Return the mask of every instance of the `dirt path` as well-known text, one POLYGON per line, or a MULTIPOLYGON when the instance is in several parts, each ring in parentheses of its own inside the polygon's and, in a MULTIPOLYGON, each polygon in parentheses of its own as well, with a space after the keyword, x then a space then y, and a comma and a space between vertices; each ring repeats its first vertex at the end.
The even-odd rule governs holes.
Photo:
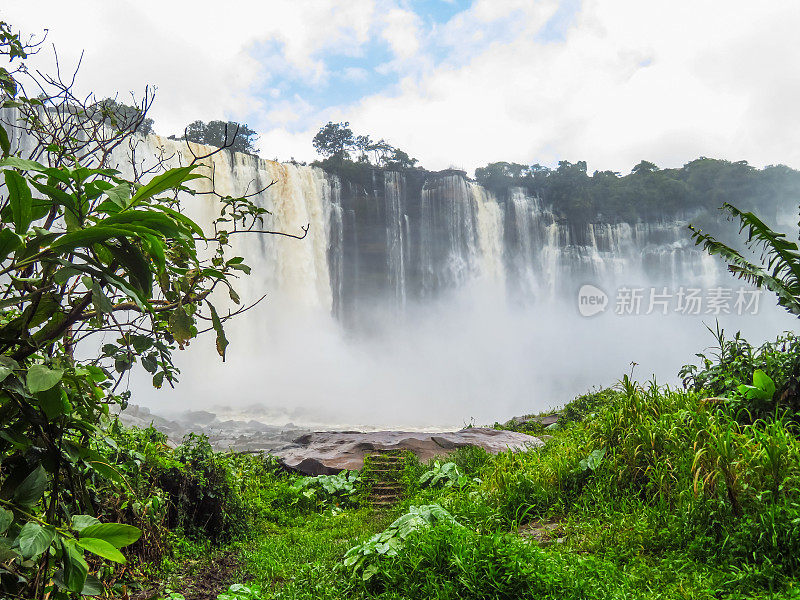
MULTIPOLYGON (((241 563, 235 555, 230 553, 216 555, 204 563, 187 568, 169 588, 174 592, 181 594, 187 600, 216 600, 218 595, 226 591, 233 583, 240 583, 251 578, 240 576, 241 563)), ((122 598, 132 600, 149 600, 166 597, 165 584, 161 584, 130 595, 126 595, 122 598)))
POLYGON ((218 594, 225 592, 231 584, 243 582, 236 577, 241 565, 238 559, 232 554, 223 554, 215 557, 198 568, 195 573, 185 575, 183 579, 183 585, 180 591, 187 600, 216 600, 218 594))

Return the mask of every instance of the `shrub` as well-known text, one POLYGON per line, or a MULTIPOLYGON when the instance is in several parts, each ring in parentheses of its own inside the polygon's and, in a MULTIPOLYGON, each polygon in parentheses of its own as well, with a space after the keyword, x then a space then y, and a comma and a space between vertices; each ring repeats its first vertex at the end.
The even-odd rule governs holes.
POLYGON ((366 588, 371 594, 392 593, 408 598, 467 599, 483 600, 488 599, 550 598, 566 599, 609 598, 606 589, 620 585, 618 574, 606 564, 592 559, 572 559, 548 553, 513 536, 500 534, 482 535, 465 528, 443 523, 432 528, 418 530, 407 537, 404 544, 395 554, 388 556, 366 581, 353 580, 353 588, 366 588))
POLYGON ((427 471, 420 477, 419 482, 420 486, 424 488, 426 487, 435 488, 440 487, 444 488, 459 487, 464 485, 468 482, 468 478, 460 473, 457 466, 454 462, 449 462, 442 464, 437 461, 435 461, 431 469, 427 471))
POLYGON ((714 397, 725 397, 730 411, 742 422, 751 422, 757 419, 788 411, 793 420, 800 409, 800 338, 788 332, 778 337, 775 342, 767 342, 756 349, 738 333, 731 339, 726 339, 724 330, 718 327, 714 330, 709 329, 717 342, 710 352, 696 354, 702 360, 700 365, 684 365, 680 372, 685 388, 714 397), (774 382, 775 388, 768 396, 749 396, 740 390, 738 386, 751 384, 757 371, 762 371, 774 382))
POLYGON ((300 477, 293 482, 291 488, 296 495, 291 505, 309 505, 317 508, 328 507, 335 507, 354 506, 359 503, 361 494, 360 484, 361 478, 358 471, 344 471, 334 475, 322 475, 314 477, 300 477))

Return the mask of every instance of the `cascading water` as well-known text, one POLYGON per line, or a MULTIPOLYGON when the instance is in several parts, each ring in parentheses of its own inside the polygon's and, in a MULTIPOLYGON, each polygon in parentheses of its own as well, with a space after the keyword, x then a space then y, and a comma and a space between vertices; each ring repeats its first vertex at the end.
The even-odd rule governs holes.
MULTIPOLYGON (((701 324, 719 320, 762 340, 794 322, 764 307, 766 314, 747 319, 724 314, 614 315, 614 293, 621 286, 672 290, 734 284, 714 258, 694 247, 686 230, 687 218, 626 222, 589 222, 587 224, 560 219, 543 200, 521 189, 511 189, 501 198, 467 180, 462 172, 374 172, 366 180, 352 183, 313 167, 272 162, 225 151, 205 160, 205 173, 213 177, 213 185, 223 195, 255 192, 254 201, 269 211, 259 228, 301 235, 303 226, 310 226, 304 240, 265 234, 238 234, 231 237, 234 254, 244 256, 253 274, 237 284, 244 303, 268 296, 260 305, 229 323, 229 360, 224 366, 209 345, 194 343, 191 353, 179 353, 181 384, 174 390, 151 391, 145 379, 133 380, 134 402, 176 410, 201 407, 278 424, 293 421, 307 426, 462 426, 472 416, 481 424, 567 402, 590 386, 612 384, 634 360, 646 376, 673 377, 680 365, 708 343, 701 324), (610 304, 604 313, 592 318, 580 317, 577 306, 577 290, 586 283, 603 288, 610 304)), ((185 164, 190 157, 184 143, 153 136, 139 140, 136 159, 150 166, 158 155, 170 157, 166 166, 185 164)), ((208 231, 218 207, 213 196, 200 194, 183 198, 186 211, 208 231)), ((114 156, 118 168, 130 175, 130 155, 122 150, 114 156)), ((198 192, 209 191, 212 180, 197 180, 198 192)))

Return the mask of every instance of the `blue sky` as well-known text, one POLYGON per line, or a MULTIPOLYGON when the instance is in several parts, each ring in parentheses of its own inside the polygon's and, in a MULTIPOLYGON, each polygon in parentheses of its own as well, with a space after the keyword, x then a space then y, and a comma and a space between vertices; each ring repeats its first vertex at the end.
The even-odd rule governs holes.
MULTIPOLYGON (((312 121, 319 112, 343 110, 364 98, 376 95, 395 97, 401 92, 400 85, 403 78, 418 78, 443 66, 457 69, 492 45, 514 39, 526 25, 524 10, 514 6, 499 16, 480 23, 472 22, 471 36, 454 41, 446 32, 456 20, 465 19, 476 2, 465 0, 412 0, 399 3, 393 10, 401 10, 415 22, 418 47, 416 60, 404 60, 383 34, 380 19, 368 29, 368 34, 354 46, 323 46, 311 56, 320 62, 324 75, 309 76, 285 59, 285 43, 277 37, 258 44, 249 54, 268 67, 265 74, 250 90, 252 94, 276 102, 288 102, 306 106, 306 111, 296 119, 287 120, 282 112, 273 119, 265 119, 256 111, 252 111, 244 118, 250 122, 262 122, 268 127, 282 127, 291 132, 301 132, 318 123, 312 121)), ((564 43, 568 29, 575 21, 581 7, 581 0, 565 0, 554 3, 552 12, 535 34, 535 39, 543 45, 564 43)))
MULTIPOLYGON (((82 10, 59 0, 3 0, 2 17, 30 33, 46 28, 64 66, 74 65, 83 51, 80 83, 100 96, 140 92, 147 83, 159 87, 153 115, 158 133, 176 133, 193 120, 231 119, 246 123, 261 133, 260 147, 265 158, 313 160, 312 135, 328 121, 349 121, 355 131, 390 141, 434 169, 457 166, 469 169, 497 160, 554 165, 559 160, 587 160, 590 169, 626 171, 644 158, 662 166, 678 166, 700 155, 747 160, 756 165, 782 163, 800 167, 800 147, 785 132, 800 129, 800 81, 786 74, 787 65, 800 64, 796 33, 800 28, 800 1, 782 0, 759 3, 745 0, 677 0, 655 3, 632 0, 237 0, 224 5, 208 0, 81 0, 82 10)), ((32 66, 52 71, 52 54, 48 50, 31 59, 32 66)))

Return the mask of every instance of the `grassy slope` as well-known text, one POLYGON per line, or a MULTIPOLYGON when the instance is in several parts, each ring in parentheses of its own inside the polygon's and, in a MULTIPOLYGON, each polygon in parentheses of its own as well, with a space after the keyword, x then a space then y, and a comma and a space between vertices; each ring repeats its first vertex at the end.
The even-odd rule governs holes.
POLYGON ((793 338, 757 352, 726 352, 726 362, 708 361, 690 373, 689 390, 673 390, 623 379, 618 389, 598 391, 578 398, 565 408, 562 420, 543 449, 492 456, 476 449, 461 449, 450 457, 459 472, 420 463, 409 455, 402 476, 408 495, 402 504, 385 513, 366 508, 353 479, 286 477, 265 466, 237 459, 229 467, 245 526, 231 546, 241 559, 241 578, 253 592, 221 596, 221 600, 269 598, 476 598, 599 598, 800 598, 800 449, 797 414, 769 398, 749 397, 737 384, 762 380, 755 368, 767 368, 779 392, 796 385, 799 359, 798 343, 793 338), (398 538, 401 526, 388 527, 396 518, 415 512, 429 520, 398 538), (349 548, 358 544, 363 557, 353 565, 342 561, 349 548), (422 475, 432 469, 441 476, 432 487, 422 475), (432 516, 431 505, 443 508, 454 519, 432 516), (724 395, 730 400, 707 399, 724 395), (368 541, 379 531, 383 537, 368 541))

